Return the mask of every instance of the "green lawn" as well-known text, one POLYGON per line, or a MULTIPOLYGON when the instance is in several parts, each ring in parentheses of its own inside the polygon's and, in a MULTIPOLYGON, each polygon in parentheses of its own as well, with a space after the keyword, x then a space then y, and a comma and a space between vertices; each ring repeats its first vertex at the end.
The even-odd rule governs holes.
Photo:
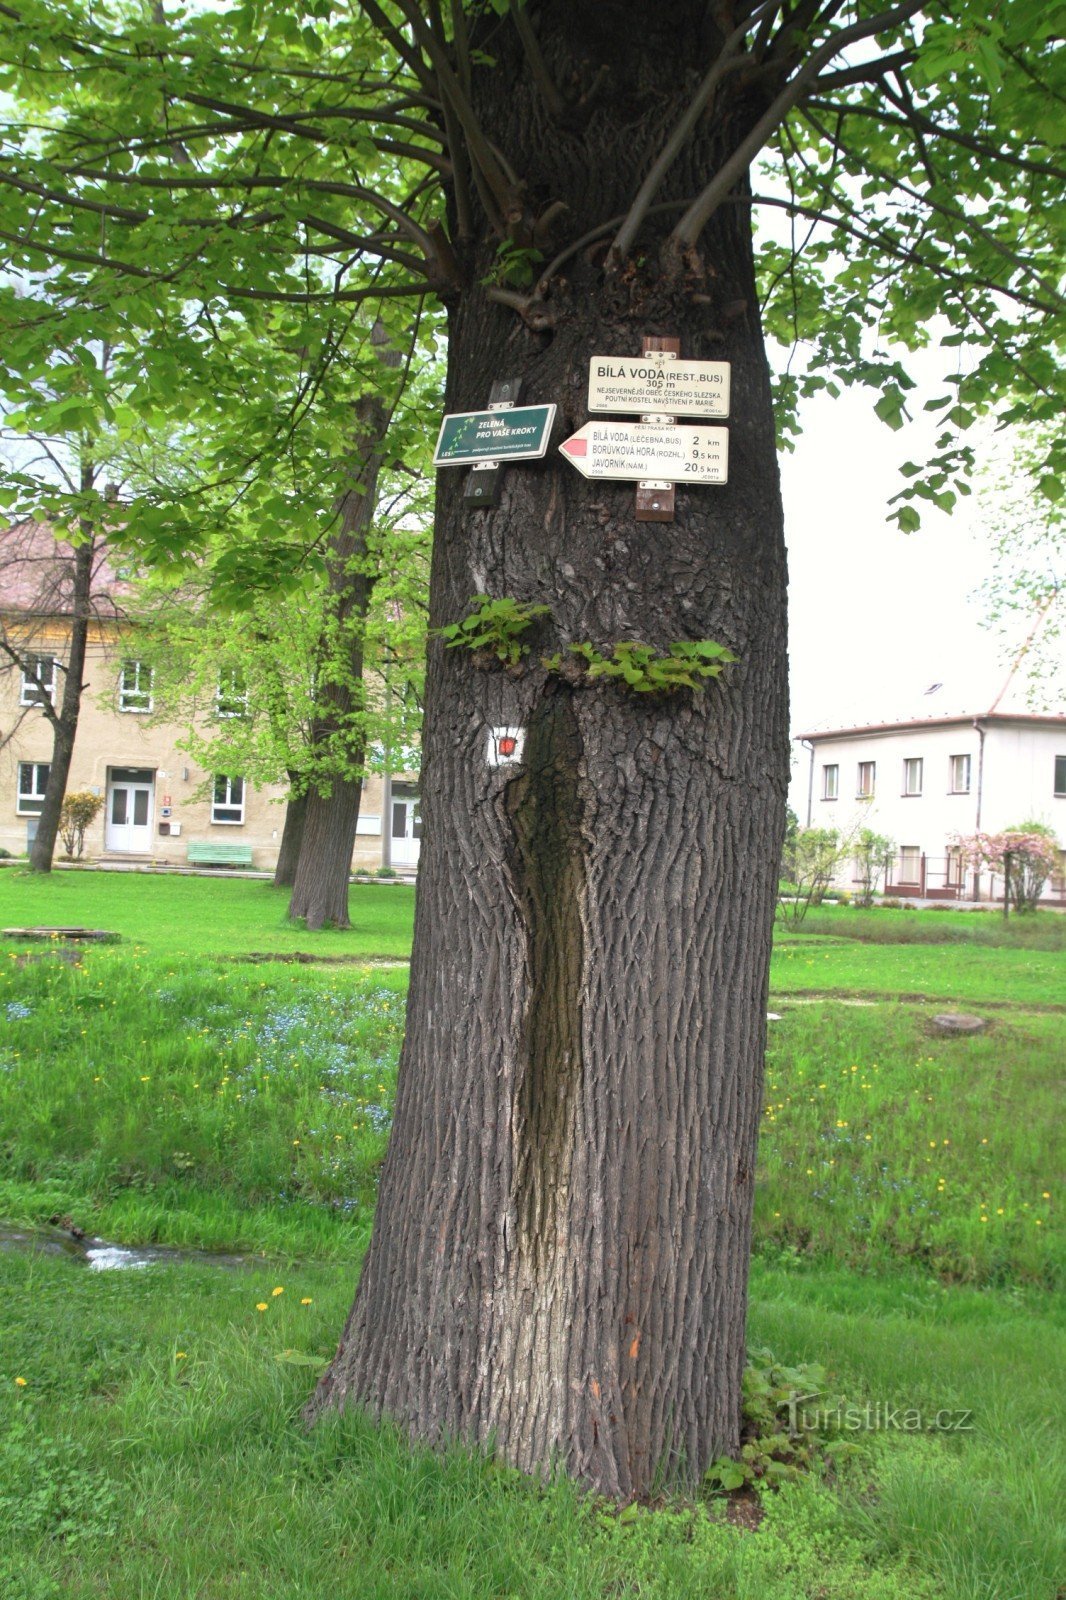
POLYGON ((113 931, 150 954, 175 959, 206 956, 235 956, 258 952, 286 955, 311 951, 327 957, 404 958, 410 953, 415 890, 407 884, 354 885, 350 892, 351 930, 324 930, 313 935, 287 921, 288 892, 262 880, 145 874, 61 871, 39 877, 9 866, 0 871, 0 927, 40 925, 83 926, 113 931))
POLYGON ((972 1430, 912 1434, 890 1426, 848 1437, 857 1450, 829 1481, 815 1475, 763 1499, 757 1532, 729 1524, 723 1502, 665 1504, 619 1517, 559 1484, 545 1490, 462 1452, 427 1457, 355 1417, 303 1432, 298 1410, 340 1333, 369 1231, 394 1088, 406 968, 247 962, 253 952, 401 959, 409 946, 412 892, 388 885, 352 888, 353 932, 311 935, 284 925, 284 898, 259 882, 67 873, 42 880, 0 871, 0 924, 84 922, 122 932, 125 944, 87 949, 76 966, 49 948, 0 953, 0 1221, 66 1219, 111 1238, 246 1250, 261 1262, 236 1270, 196 1263, 98 1275, 73 1259, 0 1253, 0 1592, 13 1600, 417 1597, 474 1600, 697 1596, 720 1600, 1052 1600, 1062 1568, 1055 1519, 1065 1491, 1054 1454, 1064 1342, 1051 1182, 1066 1019, 1057 989, 1062 921, 819 910, 803 929, 779 928, 756 1207, 750 1338, 789 1363, 821 1362, 829 1391, 859 1406, 972 1411, 972 1430), (929 1031, 937 1002, 852 1003, 839 993, 959 998, 993 1024, 978 1038, 942 1038, 929 1031))

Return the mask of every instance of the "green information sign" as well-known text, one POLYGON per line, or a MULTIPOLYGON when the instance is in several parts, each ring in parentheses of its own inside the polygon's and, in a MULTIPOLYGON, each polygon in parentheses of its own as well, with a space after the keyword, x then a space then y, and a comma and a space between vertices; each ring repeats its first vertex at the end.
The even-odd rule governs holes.
POLYGON ((489 461, 541 458, 546 452, 557 407, 552 404, 459 414, 446 414, 443 420, 433 459, 436 466, 457 466, 489 461))

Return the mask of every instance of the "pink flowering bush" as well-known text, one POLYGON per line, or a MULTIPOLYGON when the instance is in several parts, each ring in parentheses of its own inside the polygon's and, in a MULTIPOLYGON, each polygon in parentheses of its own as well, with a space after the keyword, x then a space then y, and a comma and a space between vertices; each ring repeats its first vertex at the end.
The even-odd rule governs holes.
POLYGON ((1011 902, 1019 912, 1034 911, 1047 879, 1058 868, 1060 852, 1054 831, 1043 823, 1027 821, 997 834, 980 833, 957 837, 957 843, 970 867, 988 870, 1007 879, 1009 868, 1009 892, 1011 902))

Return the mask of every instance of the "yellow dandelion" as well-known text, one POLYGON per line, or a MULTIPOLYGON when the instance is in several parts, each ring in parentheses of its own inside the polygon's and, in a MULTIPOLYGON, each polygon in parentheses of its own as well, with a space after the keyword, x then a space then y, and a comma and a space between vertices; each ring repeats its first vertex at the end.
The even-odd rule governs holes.
POLYGON ((177 1351, 175 1354, 175 1360, 182 1360, 187 1359, 187 1353, 183 1351, 177 1351))
POLYGON ((301 1305, 311 1305, 313 1302, 311 1297, 303 1297, 300 1302, 301 1305))
POLYGON ((272 1291, 272 1297, 276 1298, 284 1293, 284 1288, 281 1286, 276 1286, 272 1291))
POLYGON ((21 1376, 17 1376, 14 1380, 16 1386, 23 1388, 27 1386, 27 1380, 21 1376))
POLYGON ((256 1310, 260 1312, 265 1312, 268 1308, 267 1302, 258 1302, 256 1305, 256 1310))

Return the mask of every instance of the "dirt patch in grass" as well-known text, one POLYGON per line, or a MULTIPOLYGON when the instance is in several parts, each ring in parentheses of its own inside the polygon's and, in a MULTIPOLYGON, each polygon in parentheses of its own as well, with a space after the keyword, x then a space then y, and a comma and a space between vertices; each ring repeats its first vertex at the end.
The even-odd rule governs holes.
MULTIPOLYGON (((789 990, 771 994, 771 1002, 779 1009, 786 1008, 789 1002, 837 1001, 842 1003, 895 1004, 934 1004, 940 1007, 955 1005, 972 1005, 974 1001, 917 992, 880 991, 837 988, 812 988, 789 990)), ((982 1009, 1057 1015, 1066 1014, 1066 1004, 1040 1003, 1028 1000, 1018 1001, 982 999, 978 1002, 982 1009)))

